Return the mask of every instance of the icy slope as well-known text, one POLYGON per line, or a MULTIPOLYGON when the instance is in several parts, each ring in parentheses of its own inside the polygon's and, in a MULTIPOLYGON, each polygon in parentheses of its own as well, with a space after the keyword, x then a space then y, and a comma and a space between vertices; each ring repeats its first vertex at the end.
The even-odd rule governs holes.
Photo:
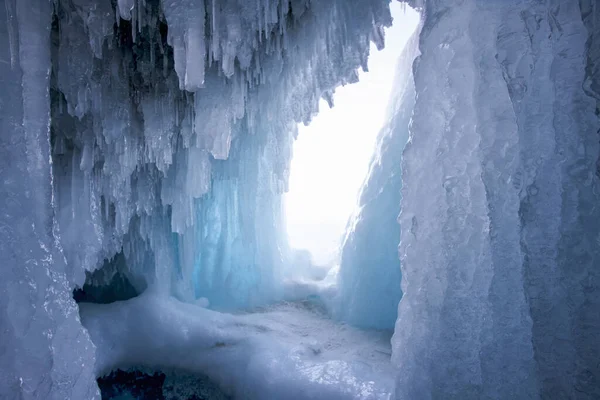
POLYGON ((168 298, 151 295, 144 295, 130 300, 104 305, 80 304, 83 323, 97 347, 97 372, 101 375, 117 368, 146 368, 164 370, 171 368, 204 375, 214 380, 225 392, 241 399, 328 399, 390 399, 394 380, 390 362, 389 336, 382 333, 360 331, 344 325, 338 325, 325 316, 297 304, 282 304, 257 313, 242 315, 223 314, 168 298))
POLYGON ((420 41, 421 56, 415 66, 416 105, 408 143, 404 152, 400 250, 404 292, 393 342, 393 358, 398 369, 396 393, 398 399, 537 399, 597 399, 600 395, 600 241, 600 186, 598 167, 600 124, 596 112, 599 8, 594 1, 465 1, 425 2, 426 17, 420 41))
POLYGON ((397 248, 400 237, 400 227, 397 220, 400 209, 401 171, 401 154, 408 137, 408 129, 415 101, 414 80, 412 72, 412 64, 418 53, 418 40, 419 36, 417 31, 407 44, 398 62, 392 97, 388 109, 388 120, 378 136, 377 147, 370 166, 369 173, 361 190, 359 201, 359 209, 349 222, 342 248, 339 276, 339 295, 336 313, 339 317, 355 325, 380 329, 393 329, 397 316, 397 308, 402 294, 400 286, 401 277, 399 260, 397 248))

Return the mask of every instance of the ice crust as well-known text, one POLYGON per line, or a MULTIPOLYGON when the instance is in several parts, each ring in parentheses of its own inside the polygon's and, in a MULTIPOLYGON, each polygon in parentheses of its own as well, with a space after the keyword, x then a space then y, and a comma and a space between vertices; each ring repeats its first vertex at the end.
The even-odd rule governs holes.
POLYGON ((420 41, 421 55, 415 65, 416 104, 407 145, 404 152, 400 247, 403 297, 393 340, 393 358, 398 370, 396 393, 397 399, 548 399, 553 398, 594 399, 600 397, 600 267, 600 207, 598 117, 598 25, 600 9, 595 1, 466 1, 424 2, 425 21, 420 41))

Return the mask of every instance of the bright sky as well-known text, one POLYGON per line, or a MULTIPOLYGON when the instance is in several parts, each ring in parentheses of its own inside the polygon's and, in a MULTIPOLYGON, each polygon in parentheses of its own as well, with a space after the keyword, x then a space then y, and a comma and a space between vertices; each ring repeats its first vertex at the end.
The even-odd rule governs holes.
POLYGON ((335 105, 331 110, 323 100, 319 114, 308 127, 300 126, 298 139, 294 145, 294 154, 291 165, 290 189, 286 197, 286 212, 289 238, 292 247, 307 249, 312 253, 315 262, 321 264, 329 263, 336 257, 348 219, 356 207, 358 193, 367 173, 377 134, 383 125, 394 76, 397 59, 410 36, 416 28, 419 18, 414 10, 397 2, 392 2, 391 7, 394 25, 386 31, 386 45, 384 50, 378 52, 372 44, 368 73, 359 72, 360 82, 337 89, 334 98, 335 105))

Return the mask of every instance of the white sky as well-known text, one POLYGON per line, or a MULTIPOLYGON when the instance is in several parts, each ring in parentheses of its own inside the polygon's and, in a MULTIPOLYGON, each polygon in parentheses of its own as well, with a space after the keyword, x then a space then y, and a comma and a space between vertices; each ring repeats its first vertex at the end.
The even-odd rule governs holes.
POLYGON ((414 10, 394 1, 391 6, 394 25, 386 31, 386 48, 379 52, 372 44, 368 73, 359 72, 360 82, 337 89, 334 98, 335 105, 331 110, 322 100, 319 113, 308 127, 299 126, 299 139, 294 143, 294 154, 291 165, 290 189, 285 198, 289 240, 292 247, 306 249, 312 252, 315 263, 326 264, 336 256, 348 219, 356 207, 358 193, 366 175, 378 132, 383 125, 394 76, 397 59, 410 36, 416 28, 419 18, 414 10))

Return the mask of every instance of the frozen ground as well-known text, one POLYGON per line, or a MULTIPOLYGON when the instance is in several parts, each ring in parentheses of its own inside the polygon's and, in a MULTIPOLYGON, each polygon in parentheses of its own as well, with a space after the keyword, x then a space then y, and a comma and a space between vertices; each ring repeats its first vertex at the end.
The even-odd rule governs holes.
POLYGON ((364 331, 334 322, 309 303, 283 303, 253 313, 236 315, 222 313, 151 294, 145 294, 130 300, 103 305, 95 304, 80 304, 81 317, 97 348, 97 373, 104 374, 116 368, 148 368, 162 370, 175 369, 206 375, 222 387, 224 391, 236 398, 251 399, 387 399, 391 397, 394 376, 390 367, 390 332, 364 331))

